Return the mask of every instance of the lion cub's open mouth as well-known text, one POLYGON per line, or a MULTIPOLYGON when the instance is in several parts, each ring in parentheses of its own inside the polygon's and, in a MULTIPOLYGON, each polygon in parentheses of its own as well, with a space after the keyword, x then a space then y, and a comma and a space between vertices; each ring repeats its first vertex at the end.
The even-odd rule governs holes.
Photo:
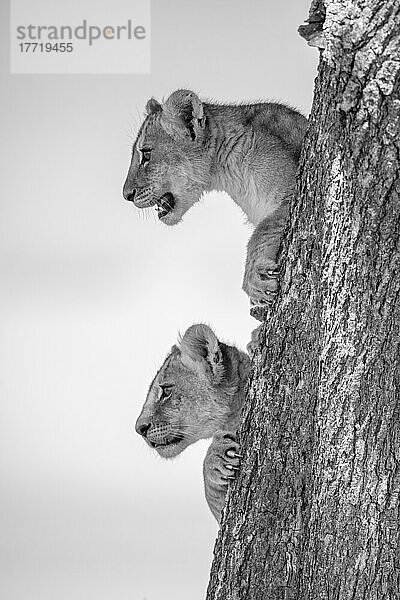
POLYGON ((155 206, 158 213, 158 218, 161 219, 168 215, 175 207, 175 200, 173 194, 168 192, 159 199, 155 201, 155 206))
POLYGON ((183 440, 183 436, 176 436, 162 443, 150 442, 151 446, 156 449, 160 449, 175 445, 179 443, 183 440))

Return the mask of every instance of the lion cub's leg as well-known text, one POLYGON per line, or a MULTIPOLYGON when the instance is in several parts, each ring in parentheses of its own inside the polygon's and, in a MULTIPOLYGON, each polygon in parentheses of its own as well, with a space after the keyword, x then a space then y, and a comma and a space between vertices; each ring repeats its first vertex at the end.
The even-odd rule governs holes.
POLYGON ((282 207, 278 212, 266 218, 257 226, 248 243, 246 264, 243 284, 243 288, 250 298, 251 309, 250 314, 258 320, 263 321, 268 308, 274 301, 275 297, 278 293, 280 269, 277 261, 277 257, 287 217, 287 207, 282 207))
POLYGON ((251 339, 246 348, 247 352, 251 359, 252 359, 255 354, 256 350, 259 348, 262 337, 261 335, 263 330, 263 326, 262 324, 252 331, 251 335, 251 339))
POLYGON ((241 456, 240 451, 240 447, 236 440, 236 433, 223 431, 215 434, 212 442, 207 452, 203 465, 203 471, 206 499, 210 509, 217 521, 220 522, 222 510, 224 506, 229 480, 234 479, 239 466, 241 456))

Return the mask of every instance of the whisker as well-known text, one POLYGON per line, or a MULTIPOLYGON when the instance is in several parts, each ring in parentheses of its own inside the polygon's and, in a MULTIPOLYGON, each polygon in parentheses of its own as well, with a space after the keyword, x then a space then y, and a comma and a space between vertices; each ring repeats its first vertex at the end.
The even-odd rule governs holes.
POLYGON ((169 431, 172 435, 181 436, 186 439, 196 439, 199 437, 195 434, 198 433, 194 430, 191 431, 187 428, 183 429, 173 428, 169 431))

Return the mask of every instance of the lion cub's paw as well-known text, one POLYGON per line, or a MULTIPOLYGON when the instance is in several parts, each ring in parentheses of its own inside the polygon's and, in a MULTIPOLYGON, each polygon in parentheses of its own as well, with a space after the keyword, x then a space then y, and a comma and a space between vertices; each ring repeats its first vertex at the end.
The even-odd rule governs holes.
POLYGON ((275 262, 271 260, 267 260, 263 261, 259 259, 250 265, 247 265, 244 279, 243 288, 250 298, 250 315, 262 322, 265 318, 269 308, 274 304, 279 288, 279 278, 281 273, 279 265, 275 262))
POLYGON ((217 432, 214 437, 212 443, 209 448, 204 463, 204 475, 206 480, 213 485, 222 486, 227 486, 228 482, 236 477, 236 474, 239 469, 242 456, 240 453, 240 447, 236 440, 236 434, 232 432, 217 432))

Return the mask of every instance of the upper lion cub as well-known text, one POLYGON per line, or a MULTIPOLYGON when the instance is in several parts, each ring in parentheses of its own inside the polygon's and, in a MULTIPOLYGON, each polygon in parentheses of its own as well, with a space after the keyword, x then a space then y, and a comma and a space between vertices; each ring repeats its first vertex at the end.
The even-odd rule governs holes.
POLYGON ((278 287, 277 278, 279 274, 276 258, 288 212, 288 200, 292 192, 302 142, 307 124, 306 118, 296 111, 280 103, 260 103, 249 105, 224 105, 202 102, 195 93, 187 90, 176 90, 162 105, 154 99, 149 100, 146 107, 147 114, 135 142, 130 166, 123 192, 125 198, 140 208, 155 206, 161 221, 169 225, 177 224, 184 214, 207 190, 225 190, 242 209, 256 228, 249 240, 243 287, 250 297, 254 316, 262 318, 266 305, 270 303, 278 287))

